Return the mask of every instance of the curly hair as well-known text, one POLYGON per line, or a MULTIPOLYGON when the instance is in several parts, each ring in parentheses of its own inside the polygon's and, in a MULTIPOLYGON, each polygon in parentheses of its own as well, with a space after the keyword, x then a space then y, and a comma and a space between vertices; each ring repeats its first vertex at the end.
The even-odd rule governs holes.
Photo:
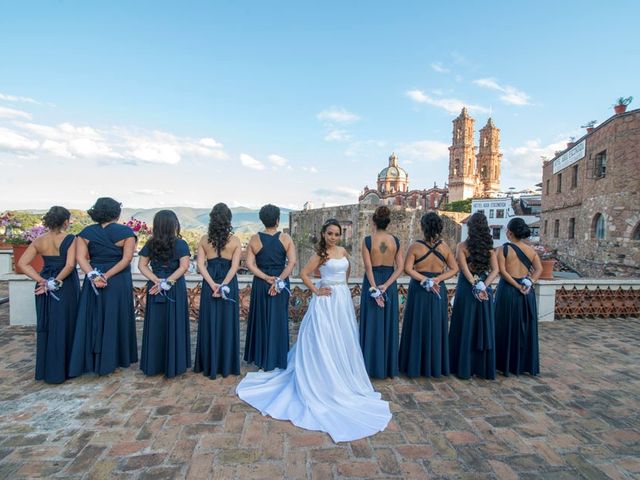
POLYGON ((507 228, 518 240, 522 239, 529 238, 531 234, 530 228, 522 218, 516 217, 509 221, 507 228))
POLYGON ((161 210, 154 214, 152 236, 148 241, 150 252, 150 258, 159 260, 164 263, 169 262, 173 257, 175 253, 175 247, 176 239, 180 237, 180 223, 175 213, 170 210, 161 210))
POLYGON ((225 246, 228 242, 233 230, 231 222, 232 218, 232 213, 228 206, 224 203, 217 203, 212 209, 209 216, 210 218, 208 229, 208 240, 211 244, 219 253, 225 246))
POLYGON ((59 228, 63 226, 65 222, 70 219, 70 214, 69 210, 64 207, 60 206, 52 206, 47 213, 43 216, 42 220, 44 226, 50 230, 54 230, 59 228))
POLYGON ((443 229, 443 221, 437 213, 433 212, 429 212, 424 214, 421 218, 421 226, 425 242, 432 243, 440 239, 440 236, 443 229))
POLYGON ((383 230, 386 229, 390 222, 390 209, 386 206, 383 205, 376 208, 374 213, 372 219, 377 229, 383 230))
POLYGON ((121 204, 112 198, 108 197, 102 197, 97 199, 94 204, 87 212, 93 221, 97 223, 104 223, 116 220, 120 217, 121 211, 121 204))
POLYGON ((272 228, 276 226, 280 218, 280 211, 279 207, 271 204, 267 204, 262 207, 259 212, 259 217, 261 221, 266 228, 272 228))
POLYGON ((325 221, 321 228, 320 235, 320 239, 316 248, 316 253, 321 259, 320 265, 324 264, 328 260, 327 245, 325 240, 324 235, 329 226, 335 226, 339 228, 340 236, 342 233, 342 228, 338 220, 332 218, 325 221))
POLYGON ((490 263, 491 252, 493 249, 493 240, 486 217, 482 212, 472 214, 467 223, 468 231, 468 236, 466 242, 467 249, 469 253, 468 262, 469 270, 474 274, 478 274, 490 271, 491 268, 490 263))

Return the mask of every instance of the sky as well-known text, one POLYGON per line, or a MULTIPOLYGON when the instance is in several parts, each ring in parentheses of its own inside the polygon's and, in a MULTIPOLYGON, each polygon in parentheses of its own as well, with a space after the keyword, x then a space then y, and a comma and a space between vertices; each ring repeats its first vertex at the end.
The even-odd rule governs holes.
POLYGON ((465 105, 476 122, 476 138, 490 115, 501 132, 502 188, 527 188, 541 181, 541 156, 550 158, 572 137, 582 137, 587 121, 603 122, 613 114, 611 106, 619 96, 637 96, 629 108, 640 107, 640 2, 632 1, 446 1, 135 1, 0 1, 0 210, 24 208, 42 209, 54 204, 87 209, 98 196, 112 196, 131 208, 178 206, 208 207, 222 200, 232 206, 256 207, 267 202, 298 209, 309 200, 315 205, 355 203, 364 186, 375 187, 376 177, 393 151, 409 174, 410 188, 425 188, 446 183, 453 120, 465 105))

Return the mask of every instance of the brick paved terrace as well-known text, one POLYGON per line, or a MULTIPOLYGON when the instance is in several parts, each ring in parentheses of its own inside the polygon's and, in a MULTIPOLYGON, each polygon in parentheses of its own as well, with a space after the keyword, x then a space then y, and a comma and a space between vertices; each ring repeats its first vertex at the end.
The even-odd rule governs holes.
MULTIPOLYGON (((327 434, 301 430, 286 422, 263 417, 233 394, 240 377, 213 380, 191 373, 174 380, 143 376, 136 365, 102 378, 87 376, 53 387, 33 380, 35 331, 34 327, 8 327, 8 303, 0 307, 0 478, 121 478, 125 479, 202 478, 464 478, 511 479, 640 478, 640 319, 579 319, 540 324, 542 374, 538 377, 499 377, 498 381, 404 378, 374 382, 375 387, 391 405, 394 417, 387 430, 365 440, 334 445, 327 434)), ((0 284, 0 297, 6 296, 6 284, 0 284)))

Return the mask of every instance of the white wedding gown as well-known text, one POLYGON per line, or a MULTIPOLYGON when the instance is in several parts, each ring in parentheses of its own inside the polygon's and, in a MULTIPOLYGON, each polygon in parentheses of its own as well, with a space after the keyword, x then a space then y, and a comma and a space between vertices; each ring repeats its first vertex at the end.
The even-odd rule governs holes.
POLYGON ((350 291, 345 281, 349 261, 344 257, 340 259, 330 259, 320 267, 321 285, 332 287, 332 296, 313 296, 301 324, 297 341, 288 353, 288 364, 286 370, 279 369, 269 372, 251 372, 241 381, 236 390, 239 397, 265 414, 281 420, 289 420, 295 425, 302 428, 327 432, 335 442, 350 441, 366 437, 385 429, 391 418, 388 402, 381 400, 380 394, 374 391, 366 371, 359 341, 355 314, 350 291))

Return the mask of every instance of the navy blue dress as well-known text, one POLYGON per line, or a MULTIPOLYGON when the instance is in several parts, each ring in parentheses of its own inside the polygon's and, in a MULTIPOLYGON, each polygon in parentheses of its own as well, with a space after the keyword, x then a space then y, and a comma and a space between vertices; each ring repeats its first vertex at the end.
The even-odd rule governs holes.
MULTIPOLYGON (((237 279, 235 275, 229 284, 230 292, 227 299, 213 297, 211 289, 207 282, 203 282, 200 301, 197 341, 194 369, 197 373, 201 372, 205 375, 213 379, 220 373, 224 378, 230 374, 240 375, 239 336, 239 292, 237 279)), ((216 284, 223 281, 231 266, 231 260, 219 257, 207 259, 207 270, 216 284)))
MULTIPOLYGON (((245 361, 256 365, 267 372, 276 368, 286 369, 289 346, 288 312, 289 300, 289 293, 286 289, 274 296, 269 295, 270 283, 254 276, 252 286, 249 311, 247 321, 247 329, 244 354, 245 361)), ((279 238, 280 232, 270 235, 263 232, 258 232, 263 247, 256 255, 256 263, 259 269, 267 275, 277 277, 284 270, 286 261, 286 250, 279 238)), ((286 285, 289 289, 289 280, 285 279, 286 285)))
MULTIPOLYGON (((496 363, 494 343, 495 332, 494 311, 494 298, 492 288, 487 284, 488 301, 479 301, 473 294, 473 287, 462 273, 459 273, 449 331, 450 365, 451 372, 460 378, 467 379, 474 375, 486 379, 495 379, 496 373, 496 363)), ((488 273, 483 273, 478 276, 480 280, 485 281, 488 273)))
MULTIPOLYGON (((399 354, 399 371, 410 377, 425 376, 438 377, 449 374, 448 321, 448 302, 446 284, 440 281, 440 298, 434 293, 426 291, 416 279, 411 279, 409 286, 406 306, 404 312, 402 333, 399 354)), ((413 263, 418 264, 431 254, 436 255, 445 266, 446 260, 442 254, 436 250, 441 241, 430 247, 425 242, 418 240, 427 247, 429 251, 413 263)), ((430 278, 436 277, 440 272, 419 271, 419 273, 430 278)))
MULTIPOLYGON (((526 296, 502 278, 497 286, 495 309, 496 333, 496 362, 497 370, 501 371, 507 376, 511 373, 518 375, 525 372, 534 375, 539 374, 538 318, 535 292, 533 287, 526 296)), ((521 249, 514 244, 506 243, 503 247, 503 253, 506 259, 510 246, 529 272, 532 267, 532 263, 521 249)), ((513 278, 520 283, 522 278, 513 278)))
MULTIPOLYGON (((78 306, 78 313, 69 370, 69 375, 73 377, 89 372, 93 372, 99 375, 111 374, 117 367, 126 367, 138 361, 136 333, 133 297, 133 286, 130 265, 109 279, 107 286, 94 292, 91 282, 86 278, 83 283, 78 306)), ((105 273, 122 259, 123 248, 115 245, 118 241, 135 236, 132 229, 124 225, 113 223, 105 226, 94 224, 84 228, 78 235, 88 241, 88 248, 91 267, 105 273)))
MULTIPOLYGON (((37 321, 36 362, 35 379, 55 384, 64 382, 68 376, 68 368, 76 321, 78 299, 80 288, 77 271, 74 269, 64 280, 59 290, 52 293, 35 296, 37 321)), ((59 255, 51 256, 43 256, 44 266, 40 274, 45 280, 56 277, 64 267, 66 263, 68 250, 76 236, 69 234, 63 240, 59 248, 59 255)))
MULTIPOLYGON (((185 372, 191 365, 189 310, 186 284, 184 275, 176 280, 171 289, 163 293, 152 295, 148 293, 153 285, 152 281, 147 282, 147 291, 140 365, 141 370, 147 375, 164 374, 168 379, 185 372)), ((140 256, 151 257, 150 267, 158 278, 167 278, 178 268, 181 258, 190 256, 189 246, 183 239, 177 238, 175 242, 173 255, 170 261, 164 262, 153 258, 148 242, 139 252, 140 256)))
MULTIPOLYGON (((393 282, 386 291, 385 305, 382 309, 370 295, 369 289, 371 285, 365 273, 363 280, 360 307, 360 321, 359 325, 360 341, 366 368, 370 377, 383 379, 389 377, 398 376, 398 351, 399 323, 397 283, 393 282)), ((385 283, 392 275, 394 271, 394 266, 379 265, 372 267, 373 276, 377 286, 385 283)), ((366 248, 371 252, 371 236, 366 236, 365 241, 366 248)), ((400 248, 398 239, 394 236, 396 248, 400 248)))

